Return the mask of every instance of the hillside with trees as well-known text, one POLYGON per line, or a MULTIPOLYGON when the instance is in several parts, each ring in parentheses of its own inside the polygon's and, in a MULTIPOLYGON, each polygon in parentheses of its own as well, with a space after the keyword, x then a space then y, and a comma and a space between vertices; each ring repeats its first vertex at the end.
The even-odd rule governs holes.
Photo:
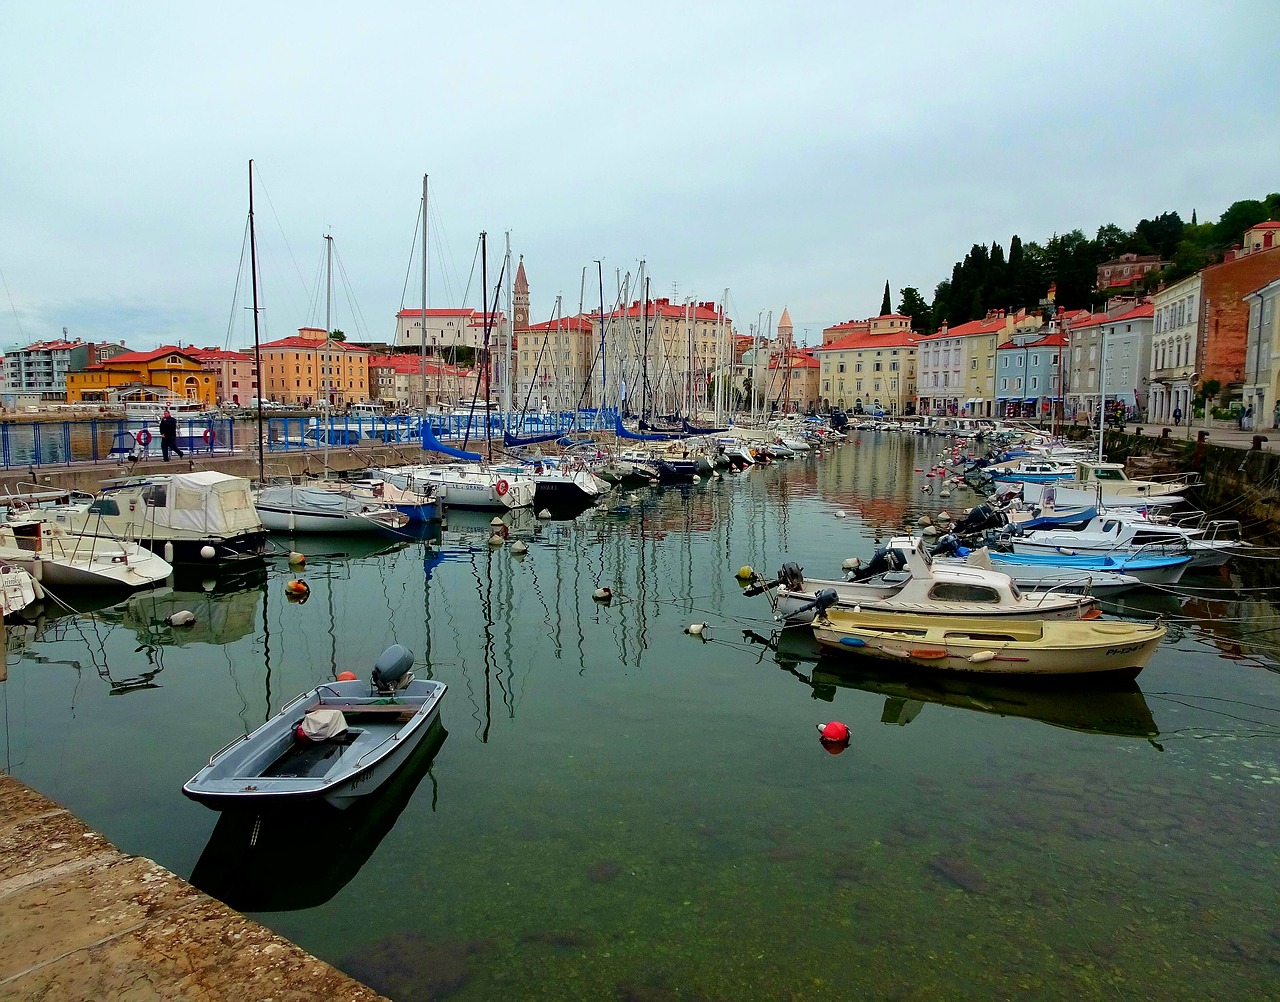
POLYGON ((1147 293, 1163 283, 1180 280, 1221 259, 1225 251, 1241 241, 1244 231, 1260 222, 1280 217, 1280 192, 1262 198, 1234 202, 1215 223, 1198 223, 1194 210, 1188 223, 1174 210, 1149 219, 1143 219, 1130 231, 1112 223, 1101 226, 1091 240, 1079 229, 1053 235, 1046 243, 1023 242, 1017 234, 1011 238, 1007 250, 998 243, 973 245, 962 261, 955 262, 950 277, 939 282, 928 305, 917 288, 901 288, 898 312, 912 317, 914 330, 933 333, 946 321, 952 326, 983 317, 992 309, 1039 311, 1051 285, 1056 286, 1055 305, 1071 309, 1102 307, 1102 294, 1095 291, 1098 265, 1127 253, 1158 256, 1169 264, 1162 270, 1148 273, 1139 289, 1147 293))

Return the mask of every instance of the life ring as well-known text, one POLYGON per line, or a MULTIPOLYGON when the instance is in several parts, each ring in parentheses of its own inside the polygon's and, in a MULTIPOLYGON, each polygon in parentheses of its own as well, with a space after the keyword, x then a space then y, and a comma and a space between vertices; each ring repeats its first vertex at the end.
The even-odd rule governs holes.
POLYGON ((203 439, 206 444, 213 444, 216 437, 215 432, 213 428, 206 428, 203 433, 203 439))
POLYGON ((149 445, 152 440, 152 434, 145 428, 135 433, 135 440, 137 444, 145 448, 149 445))
POLYGON ((499 497, 503 497, 508 493, 509 485, 505 479, 497 479, 494 490, 499 497))

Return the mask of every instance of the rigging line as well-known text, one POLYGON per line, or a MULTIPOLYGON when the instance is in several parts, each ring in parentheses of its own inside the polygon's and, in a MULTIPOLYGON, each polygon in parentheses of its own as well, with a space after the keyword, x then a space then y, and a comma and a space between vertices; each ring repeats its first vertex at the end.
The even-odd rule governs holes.
POLYGON ((247 214, 242 239, 241 255, 237 270, 229 316, 227 333, 224 345, 226 349, 231 349, 232 337, 238 310, 236 305, 240 302, 241 282, 245 268, 245 259, 248 252, 250 223, 247 214))
MULTIPOLYGON (((418 249, 418 239, 422 216, 421 208, 415 218, 415 222, 412 243, 406 266, 406 271, 400 299, 400 310, 403 311, 406 307, 407 284, 414 272, 414 264, 418 249)), ((425 318, 422 319, 425 325, 425 318)))
POLYGON ((338 267, 338 271, 342 286, 347 295, 348 304, 352 312, 352 318, 356 326, 357 340, 363 341, 368 339, 369 326, 364 317, 363 312, 356 298, 354 289, 339 251, 335 247, 335 256, 338 267))
POLYGON ((3 284, 7 298, 17 326, 20 337, 25 341, 25 335, 23 331, 20 317, 16 305, 4 274, 3 269, 0 269, 0 284, 3 284))
POLYGON ((305 295, 307 291, 307 286, 300 269, 295 255, 290 244, 263 178, 261 169, 255 162, 254 169, 259 181, 258 188, 265 196, 283 240, 290 260, 293 265, 299 281, 302 285, 305 295))

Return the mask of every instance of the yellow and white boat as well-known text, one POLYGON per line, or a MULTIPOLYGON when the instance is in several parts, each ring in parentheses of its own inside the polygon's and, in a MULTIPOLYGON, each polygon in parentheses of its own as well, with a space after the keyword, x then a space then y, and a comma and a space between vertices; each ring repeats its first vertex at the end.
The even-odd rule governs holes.
POLYGON ((1073 621, 1002 620, 854 611, 829 608, 813 621, 814 638, 825 647, 859 655, 940 670, 1030 676, 1056 676, 1115 672, 1133 678, 1144 668, 1167 631, 1164 625, 1095 620, 1073 621))

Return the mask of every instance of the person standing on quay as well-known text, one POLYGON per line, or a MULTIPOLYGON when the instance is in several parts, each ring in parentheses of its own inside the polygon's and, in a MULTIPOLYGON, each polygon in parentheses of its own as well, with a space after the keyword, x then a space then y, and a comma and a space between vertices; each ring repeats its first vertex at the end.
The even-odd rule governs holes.
POLYGON ((169 455, 171 451, 177 454, 178 458, 183 458, 183 452, 179 449, 177 441, 177 421, 166 408, 159 424, 163 461, 168 462, 170 457, 169 455))

